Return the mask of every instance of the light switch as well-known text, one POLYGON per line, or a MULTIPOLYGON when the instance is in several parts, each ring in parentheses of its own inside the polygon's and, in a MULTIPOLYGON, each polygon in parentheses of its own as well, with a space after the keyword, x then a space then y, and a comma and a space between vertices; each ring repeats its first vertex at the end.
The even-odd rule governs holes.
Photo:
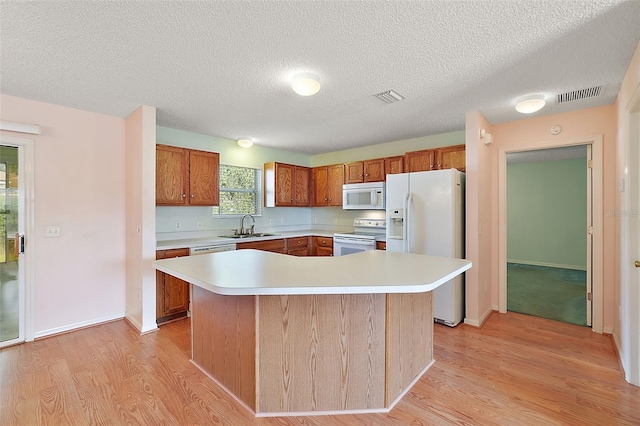
POLYGON ((61 233, 61 227, 59 226, 47 226, 45 232, 45 237, 60 237, 61 233))

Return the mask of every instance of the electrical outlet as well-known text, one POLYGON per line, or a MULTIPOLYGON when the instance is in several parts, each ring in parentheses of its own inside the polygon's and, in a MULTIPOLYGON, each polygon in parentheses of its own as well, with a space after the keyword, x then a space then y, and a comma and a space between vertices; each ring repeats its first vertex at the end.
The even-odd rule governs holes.
POLYGON ((45 230, 45 237, 60 237, 61 235, 61 227, 59 226, 47 226, 45 230))
POLYGON ((181 224, 180 222, 176 222, 175 225, 176 229, 180 229, 181 225, 181 224))
POLYGON ((283 225, 284 225, 285 221, 285 220, 284 218, 280 218, 280 224, 283 225))
POLYGON ((197 224, 197 229, 202 229, 203 227, 203 223, 200 221, 198 221, 197 224))
POLYGON ((317 216, 314 216, 314 224, 317 224, 317 216))
POLYGON ((336 218, 334 218, 334 224, 337 225, 338 223, 338 219, 336 218))

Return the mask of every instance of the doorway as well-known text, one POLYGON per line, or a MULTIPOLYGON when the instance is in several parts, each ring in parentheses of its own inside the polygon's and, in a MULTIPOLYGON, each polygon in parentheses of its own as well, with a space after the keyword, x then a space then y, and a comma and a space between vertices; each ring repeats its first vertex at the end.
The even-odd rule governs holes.
POLYGON ((0 348, 32 340, 34 335, 32 322, 33 306, 32 272, 27 266, 28 259, 33 257, 34 245, 24 239, 25 233, 33 228, 33 210, 32 206, 33 194, 33 141, 0 136, 0 348))
POLYGON ((587 208, 588 220, 591 226, 584 230, 592 244, 587 243, 587 255, 591 262, 591 273, 587 272, 587 278, 592 280, 585 285, 591 288, 591 318, 592 331, 599 333, 603 333, 603 208, 602 179, 602 135, 596 135, 573 139, 542 142, 510 147, 501 147, 498 154, 499 178, 499 203, 498 207, 499 233, 498 249, 499 255, 499 269, 498 273, 499 289, 499 311, 503 313, 507 312, 507 177, 507 153, 513 153, 553 148, 586 145, 591 148, 591 177, 588 181, 591 195, 591 208, 587 208))
POLYGON ((591 293, 590 266, 590 240, 586 231, 590 222, 589 145, 570 146, 512 153, 507 153, 507 310, 582 326, 591 326, 591 304, 588 298, 591 293))

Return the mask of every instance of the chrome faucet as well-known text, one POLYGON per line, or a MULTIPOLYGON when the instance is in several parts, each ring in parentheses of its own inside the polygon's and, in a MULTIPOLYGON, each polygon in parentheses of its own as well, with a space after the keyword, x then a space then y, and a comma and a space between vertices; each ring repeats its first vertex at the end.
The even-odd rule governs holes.
POLYGON ((241 220, 240 235, 250 234, 254 234, 255 219, 251 214, 245 214, 242 218, 241 220), (251 226, 250 231, 251 232, 244 232, 246 231, 244 227, 244 219, 248 216, 252 219, 253 223, 251 226))

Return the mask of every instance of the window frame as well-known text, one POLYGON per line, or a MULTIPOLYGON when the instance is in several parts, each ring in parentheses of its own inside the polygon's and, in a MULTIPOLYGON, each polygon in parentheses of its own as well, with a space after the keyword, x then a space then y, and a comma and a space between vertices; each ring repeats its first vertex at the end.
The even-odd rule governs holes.
POLYGON ((221 195, 223 192, 244 193, 255 193, 254 199, 255 205, 256 213, 232 213, 228 214, 220 213, 215 213, 215 209, 220 209, 220 205, 212 207, 212 217, 216 219, 235 218, 241 217, 246 214, 250 214, 255 217, 259 217, 262 216, 263 203, 262 168, 253 166, 244 166, 229 164, 220 164, 219 174, 222 174, 223 167, 232 167, 236 168, 254 170, 256 176, 255 181, 256 183, 253 190, 242 188, 222 188, 222 178, 219 179, 219 191, 221 195))

